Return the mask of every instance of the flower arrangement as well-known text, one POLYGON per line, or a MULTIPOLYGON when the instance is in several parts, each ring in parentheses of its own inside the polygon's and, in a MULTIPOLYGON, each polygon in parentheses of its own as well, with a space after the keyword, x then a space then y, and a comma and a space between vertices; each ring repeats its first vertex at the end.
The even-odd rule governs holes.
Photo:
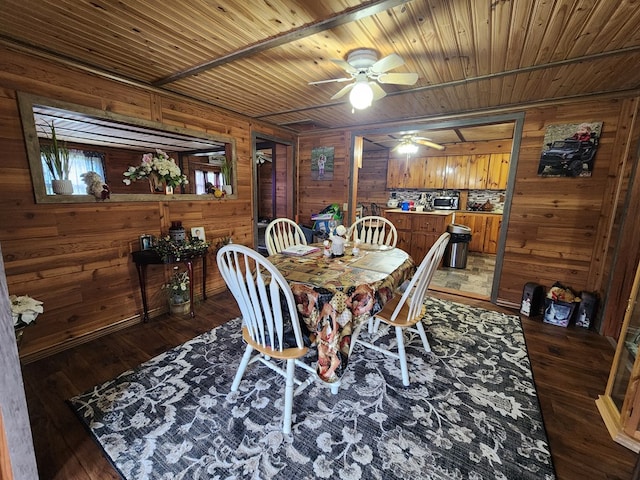
POLYGON ((57 138, 55 127, 53 121, 50 126, 50 136, 51 144, 47 145, 42 145, 40 149, 45 161, 45 163, 51 174, 54 180, 68 180, 70 171, 69 151, 65 142, 59 142, 57 138))
POLYGON ((182 258, 194 257, 200 255, 206 251, 210 244, 195 237, 180 242, 172 240, 169 235, 159 238, 156 244, 152 247, 160 257, 167 261, 172 258, 179 261, 182 258))
POLYGON ((175 304, 181 304, 190 300, 190 291, 189 286, 190 282, 188 272, 184 271, 180 272, 177 266, 174 268, 174 272, 168 283, 164 284, 162 288, 167 289, 170 303, 175 304))
POLYGON ((39 314, 43 312, 43 302, 34 299, 26 295, 22 296, 10 295, 11 309, 15 329, 19 329, 27 326, 34 322, 39 314))
POLYGON ((173 188, 188 184, 186 176, 182 174, 180 169, 173 159, 168 156, 164 151, 157 149, 155 154, 151 153, 145 153, 142 158, 141 164, 137 166, 131 166, 123 173, 124 177, 123 181, 126 185, 130 185, 132 181, 143 179, 149 180, 152 191, 157 191, 161 183, 173 188))

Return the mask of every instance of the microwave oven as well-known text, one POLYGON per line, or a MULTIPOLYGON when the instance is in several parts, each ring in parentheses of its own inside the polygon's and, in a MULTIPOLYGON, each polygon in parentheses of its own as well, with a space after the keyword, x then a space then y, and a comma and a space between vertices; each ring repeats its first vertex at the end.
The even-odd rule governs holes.
POLYGON ((434 209, 447 210, 459 210, 459 196, 434 196, 432 202, 434 209))

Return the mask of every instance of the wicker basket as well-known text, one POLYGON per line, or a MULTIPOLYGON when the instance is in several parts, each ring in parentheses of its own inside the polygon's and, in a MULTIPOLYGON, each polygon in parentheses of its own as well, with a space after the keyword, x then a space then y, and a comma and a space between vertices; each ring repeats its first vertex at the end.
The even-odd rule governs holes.
POLYGON ((190 301, 185 302, 176 304, 174 303, 170 303, 170 313, 174 315, 185 315, 189 313, 190 313, 190 301))

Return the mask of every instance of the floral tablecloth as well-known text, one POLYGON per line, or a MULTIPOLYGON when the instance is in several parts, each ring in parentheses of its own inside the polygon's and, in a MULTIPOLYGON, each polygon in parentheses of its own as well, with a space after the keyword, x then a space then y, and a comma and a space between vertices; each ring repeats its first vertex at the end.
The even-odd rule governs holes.
POLYGON ((410 256, 400 249, 395 248, 387 251, 363 251, 357 258, 351 255, 335 258, 328 258, 317 252, 302 256, 273 255, 268 258, 289 282, 295 297, 299 314, 311 342, 317 344, 318 356, 318 375, 323 381, 334 382, 339 379, 347 366, 352 333, 356 327, 381 310, 385 303, 392 298, 395 290, 414 273, 415 265, 410 256))

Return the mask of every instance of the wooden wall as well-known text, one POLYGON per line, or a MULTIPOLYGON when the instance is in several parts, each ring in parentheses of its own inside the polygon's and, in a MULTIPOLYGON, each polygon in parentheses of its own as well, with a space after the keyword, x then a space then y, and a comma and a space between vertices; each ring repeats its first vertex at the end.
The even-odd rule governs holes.
POLYGON ((351 137, 350 132, 342 132, 318 134, 310 133, 306 134, 299 139, 298 166, 298 201, 297 210, 299 223, 306 225, 312 225, 310 218, 313 213, 317 213, 329 205, 336 203, 342 208, 343 204, 348 202, 349 186, 351 181, 350 170, 350 160, 351 156, 350 145, 351 137), (314 147, 334 146, 334 165, 333 180, 311 180, 311 154, 314 147))
POLYGON ((516 304, 521 297, 523 285, 530 280, 549 287, 557 280, 577 291, 595 291, 604 296, 607 286, 608 266, 613 260, 604 253, 617 240, 611 225, 615 212, 614 194, 620 187, 621 144, 628 142, 629 131, 624 112, 631 100, 596 100, 587 102, 577 102, 527 110, 519 154, 500 283, 499 298, 516 304), (603 128, 591 177, 538 177, 537 170, 546 127, 551 124, 578 123, 584 121, 603 121, 603 128))
MULTIPOLYGON (((28 361, 131 323, 140 321, 141 302, 137 274, 130 255, 131 251, 139 249, 139 234, 166 234, 171 221, 180 220, 186 228, 203 225, 208 241, 230 235, 236 243, 253 245, 252 168, 252 130, 293 141, 295 137, 288 131, 252 121, 197 102, 164 95, 152 90, 103 78, 62 65, 9 50, 1 50, 0 55, 0 143, 4 158, 0 166, 0 206, 4 220, 0 226, 0 233, 9 293, 29 295, 43 301, 45 313, 26 331, 20 353, 23 360, 28 361), (139 118, 210 133, 226 134, 236 138, 238 163, 237 180, 237 198, 220 200, 209 197, 201 201, 185 202, 158 201, 118 203, 112 201, 81 204, 35 204, 17 101, 18 91, 30 93, 139 118)), ((166 300, 160 288, 171 267, 150 266, 148 277, 150 308, 154 312, 166 310, 166 300)), ((226 288, 215 268, 215 253, 213 249, 209 255, 208 290, 212 293, 226 288)), ((196 293, 201 294, 200 282, 196 282, 196 293)), ((199 266, 195 277, 200 278, 201 272, 199 266)))
POLYGON ((274 218, 274 190, 273 173, 274 171, 272 162, 266 162, 257 166, 258 176, 257 180, 258 184, 258 216, 261 218, 274 218))
MULTIPOLYGON (((389 194, 386 188, 387 171, 389 156, 389 150, 377 150, 363 153, 362 162, 362 168, 360 168, 358 173, 357 196, 357 202, 369 208, 371 203, 376 203, 379 207, 384 208, 389 198, 389 194)), ((370 208, 366 213, 371 214, 370 208)))
MULTIPOLYGON (((498 303, 518 306, 526 282, 537 282, 548 288, 558 281, 578 291, 596 292, 605 300, 613 284, 616 291, 630 289, 630 282, 620 283, 614 264, 615 257, 623 254, 617 250, 626 190, 631 168, 637 161, 637 143, 640 129, 633 122, 638 113, 637 98, 602 98, 560 103, 549 106, 524 108, 525 116, 523 134, 519 150, 511 160, 516 169, 509 219, 505 218, 507 229, 502 271, 499 282, 498 303), (553 124, 580 123, 585 121, 603 121, 603 130, 591 177, 565 178, 538 177, 537 172, 547 126, 553 124)), ((347 152, 348 132, 339 132, 303 134, 300 141, 301 175, 301 195, 308 194, 301 210, 302 215, 340 196, 337 175, 328 189, 322 190, 322 183, 304 180, 304 161, 309 159, 311 147, 321 145, 335 145, 337 150, 347 152)), ((382 201, 384 187, 363 169, 359 173, 363 185, 358 184, 358 199, 375 198, 382 201), (372 193, 369 188, 379 190, 372 193)), ((616 263, 629 262, 625 278, 633 280, 630 270, 635 269, 639 256, 638 247, 634 247, 624 259, 616 263)), ((486 142, 486 148, 510 151, 510 142, 486 142)), ((379 157, 369 164, 379 175, 385 170, 379 157)), ((348 166, 340 164, 340 177, 348 185, 348 166)), ((613 317, 604 316, 603 325, 622 320, 618 311, 613 317)), ((463 148, 460 152, 448 148, 447 154, 470 153, 463 148)), ((484 150, 483 142, 476 142, 479 154, 484 150)), ((637 223, 633 217, 626 221, 637 223)))

